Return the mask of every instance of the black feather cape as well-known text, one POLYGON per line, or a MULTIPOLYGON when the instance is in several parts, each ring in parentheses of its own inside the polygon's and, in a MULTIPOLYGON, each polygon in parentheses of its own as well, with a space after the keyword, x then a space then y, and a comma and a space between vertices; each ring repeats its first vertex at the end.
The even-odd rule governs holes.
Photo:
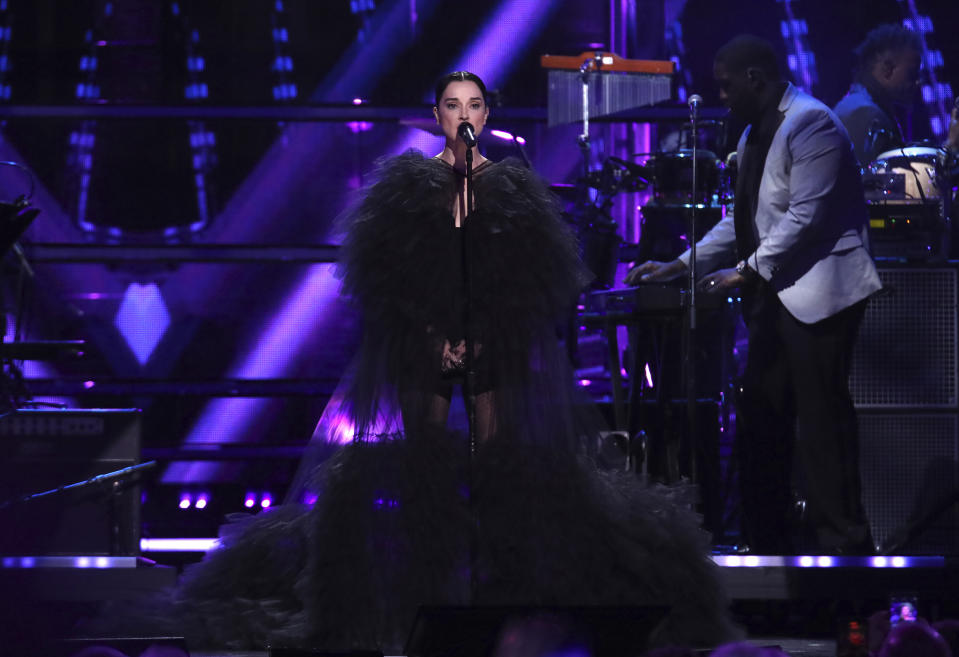
POLYGON ((600 428, 594 412, 576 396, 570 368, 554 329, 588 279, 570 229, 562 222, 547 188, 532 172, 511 161, 487 165, 475 178, 476 208, 463 235, 452 227, 451 207, 461 178, 447 163, 412 152, 384 161, 360 201, 343 216, 344 244, 339 270, 345 291, 363 312, 364 335, 359 352, 343 384, 343 397, 332 401, 319 425, 293 497, 310 488, 318 497, 313 507, 291 504, 225 526, 222 546, 185 574, 166 615, 198 645, 261 649, 265 644, 346 649, 378 647, 388 654, 399 654, 418 605, 668 605, 671 611, 652 642, 712 645, 736 636, 699 519, 690 509, 690 489, 646 485, 636 474, 599 467, 591 452, 600 428), (499 433, 471 455, 461 434, 434 429, 406 432, 394 415, 398 389, 430 390, 440 376, 435 337, 461 334, 463 293, 458 239, 470 239, 474 307, 472 327, 495 386, 499 433), (352 427, 343 446, 343 423, 352 427))

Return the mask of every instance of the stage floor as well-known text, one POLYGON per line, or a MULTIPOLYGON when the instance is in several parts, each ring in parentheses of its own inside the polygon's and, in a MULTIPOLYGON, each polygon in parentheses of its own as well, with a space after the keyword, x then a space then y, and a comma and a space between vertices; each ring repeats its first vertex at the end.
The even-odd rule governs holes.
MULTIPOLYGON (((737 621, 744 628, 751 643, 766 646, 779 646, 792 657, 831 657, 836 654, 836 638, 845 622, 855 619, 865 624, 869 615, 887 609, 890 597, 907 592, 919 601, 919 613, 932 621, 959 617, 959 559, 940 557, 852 557, 818 556, 799 557, 714 555, 737 621)), ((5 559, 0 570, 0 586, 7 603, 20 607, 29 599, 37 610, 49 601, 58 603, 64 610, 74 603, 80 608, 110 600, 136 599, 167 587, 176 581, 175 569, 167 566, 151 566, 134 558, 135 566, 120 561, 121 567, 69 567, 69 558, 38 568, 40 562, 5 559), (8 597, 15 592, 16 601, 8 597)), ((266 657, 267 651, 195 651, 189 653, 195 657, 266 657)))
MULTIPOLYGON (((836 641, 830 640, 778 637, 750 637, 747 641, 758 646, 777 646, 792 657, 836 657, 836 641)), ((189 657, 268 657, 269 653, 264 651, 243 651, 225 652, 191 651, 189 657)))

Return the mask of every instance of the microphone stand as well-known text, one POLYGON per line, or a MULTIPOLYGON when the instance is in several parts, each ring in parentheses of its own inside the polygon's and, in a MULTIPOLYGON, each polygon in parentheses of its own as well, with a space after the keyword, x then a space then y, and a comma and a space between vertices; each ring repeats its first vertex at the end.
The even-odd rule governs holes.
POLYGON ((692 148, 692 191, 687 232, 690 245, 690 264, 688 268, 688 298, 686 332, 686 348, 684 362, 684 372, 686 384, 687 422, 690 469, 690 479, 695 483, 697 479, 696 457, 698 444, 697 428, 696 375, 695 359, 697 324, 697 300, 696 296, 697 270, 696 264, 697 252, 697 235, 698 183, 697 179, 698 159, 697 149, 698 145, 698 103, 694 100, 690 105, 690 113, 692 148))
POLYGON ((465 215, 461 223, 461 257, 465 299, 464 310, 465 375, 464 394, 468 423, 468 456, 467 479, 468 502, 471 524, 469 552, 470 564, 470 601, 476 603, 478 584, 477 574, 478 542, 474 495, 474 464, 477 445, 476 424, 476 408, 474 356, 473 338, 471 325, 473 314, 473 294, 471 264, 471 247, 469 233, 473 211, 473 194, 472 185, 474 145, 467 144, 465 159, 466 165, 466 208, 465 215))

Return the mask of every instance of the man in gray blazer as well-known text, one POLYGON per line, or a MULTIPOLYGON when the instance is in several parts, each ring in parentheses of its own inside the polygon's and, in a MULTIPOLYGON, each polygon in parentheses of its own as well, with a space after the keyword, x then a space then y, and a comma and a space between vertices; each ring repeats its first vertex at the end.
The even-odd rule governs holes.
MULTIPOLYGON (((861 502, 856 416, 848 385, 853 347, 868 297, 882 287, 868 248, 865 206, 857 162, 845 130, 828 107, 781 79, 776 53, 768 42, 745 34, 730 41, 715 55, 714 74, 722 100, 733 113, 750 124, 739 141, 735 208, 697 243, 697 270, 707 273, 698 283, 704 292, 725 294, 737 287, 742 290, 744 319, 749 332, 749 349, 737 422, 744 528, 751 550, 757 553, 789 553, 793 444, 799 457, 809 519, 820 548, 827 553, 869 553, 873 544, 861 502)), ((689 251, 672 262, 646 262, 628 272, 626 284, 667 281, 688 272, 689 251)))

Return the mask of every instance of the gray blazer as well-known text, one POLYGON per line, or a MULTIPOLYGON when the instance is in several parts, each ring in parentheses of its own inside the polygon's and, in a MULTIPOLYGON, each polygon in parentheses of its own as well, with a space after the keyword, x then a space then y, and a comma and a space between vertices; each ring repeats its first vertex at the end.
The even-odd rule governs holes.
MULTIPOLYGON (((754 227, 759 247, 746 258, 750 266, 772 285, 786 309, 799 321, 811 324, 831 316, 881 289, 879 277, 868 249, 867 218, 859 169, 846 131, 829 107, 790 84, 778 107, 784 118, 773 138, 761 179, 754 227)), ((731 211, 697 243, 697 269, 705 273, 733 264, 737 258, 733 212, 731 211)), ((749 130, 748 126, 739 141, 738 150, 742 154, 749 130)), ((688 265, 690 255, 688 250, 679 258, 688 265)))

